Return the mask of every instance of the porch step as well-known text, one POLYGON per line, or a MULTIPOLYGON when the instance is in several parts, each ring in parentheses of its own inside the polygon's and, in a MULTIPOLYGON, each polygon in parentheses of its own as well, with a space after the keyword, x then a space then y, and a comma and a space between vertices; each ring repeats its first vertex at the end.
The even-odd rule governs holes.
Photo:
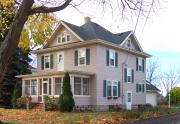
POLYGON ((41 111, 43 110, 43 104, 42 103, 38 103, 31 109, 41 111))

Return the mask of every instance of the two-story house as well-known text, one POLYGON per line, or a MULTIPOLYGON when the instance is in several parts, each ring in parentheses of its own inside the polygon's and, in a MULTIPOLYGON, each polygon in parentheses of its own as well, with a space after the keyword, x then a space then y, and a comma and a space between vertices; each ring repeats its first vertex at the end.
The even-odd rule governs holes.
POLYGON ((146 85, 146 77, 145 66, 146 58, 151 56, 143 51, 133 31, 129 31, 115 34, 111 32, 99 25, 91 21, 90 17, 86 17, 85 22, 82 26, 78 26, 62 21, 61 21, 49 40, 48 39, 47 43, 44 48, 33 51, 33 53, 37 55, 37 72, 31 74, 25 75, 19 75, 16 77, 22 78, 22 95, 30 95, 33 102, 43 102, 43 96, 46 95, 57 97, 62 93, 62 79, 65 72, 69 72, 70 78, 71 87, 76 106, 101 106, 106 107, 109 105, 125 105, 127 109, 131 109, 132 105, 145 104, 146 102, 146 95, 145 91, 146 85))

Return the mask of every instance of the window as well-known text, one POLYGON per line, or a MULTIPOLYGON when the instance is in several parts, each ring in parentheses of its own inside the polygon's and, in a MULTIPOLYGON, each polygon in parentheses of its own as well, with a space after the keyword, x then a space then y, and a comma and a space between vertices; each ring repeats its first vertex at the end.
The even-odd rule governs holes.
POLYGON ((128 39, 127 42, 127 47, 130 48, 131 46, 131 39, 128 39))
POLYGON ((81 79, 82 78, 76 77, 74 79, 74 94, 77 95, 81 95, 81 79))
POLYGON ((143 62, 142 64, 142 58, 138 58, 138 67, 139 71, 142 71, 143 62))
POLYGON ((89 78, 74 77, 74 95, 89 95, 89 78))
POLYGON ((107 97, 118 97, 118 82, 116 81, 107 81, 107 97))
POLYGON ((49 69, 50 67, 50 57, 51 56, 48 55, 44 56, 44 65, 45 69, 49 69))
POLYGON ((127 68, 127 82, 132 82, 132 69, 131 68, 127 68))
POLYGON ((31 95, 37 95, 37 80, 31 80, 31 95))
POLYGON ((37 80, 25 80, 25 95, 37 95, 37 80))
POLYGON ((142 92, 142 85, 140 83, 138 86, 138 91, 141 92, 142 92))
POLYGON ((55 80, 55 95, 59 95, 62 94, 62 85, 61 78, 54 78, 55 80))
POLYGON ((111 97, 113 95, 111 94, 112 92, 111 88, 112 90, 112 85, 111 81, 108 81, 107 84, 107 97, 111 97))
POLYGON ((30 80, 25 80, 25 95, 30 95, 30 80))
POLYGON ((70 36, 71 35, 67 34, 65 31, 60 34, 62 35, 57 37, 57 42, 60 43, 65 43, 70 41, 70 36))
POLYGON ((131 93, 128 93, 127 96, 127 101, 130 102, 131 102, 131 93))
POLYGON ((109 53, 109 58, 110 66, 115 66, 115 51, 114 50, 110 50, 109 53))
POLYGON ((144 92, 144 84, 136 84, 136 92, 144 92))
POLYGON ((89 95, 89 79, 87 78, 83 78, 83 95, 89 95))
POLYGON ((84 48, 82 48, 78 50, 78 61, 79 65, 85 65, 86 63, 86 49, 84 48))

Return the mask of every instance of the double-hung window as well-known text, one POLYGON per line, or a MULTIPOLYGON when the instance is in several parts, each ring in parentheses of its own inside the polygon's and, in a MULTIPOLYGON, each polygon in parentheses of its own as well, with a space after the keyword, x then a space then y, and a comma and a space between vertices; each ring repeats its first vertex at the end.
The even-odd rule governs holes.
POLYGON ((136 84, 136 92, 144 92, 145 86, 144 84, 136 84))
POLYGON ((139 57, 138 60, 138 67, 139 71, 142 71, 143 65, 142 58, 139 57))
POLYGON ((58 77, 56 77, 54 78, 55 88, 55 95, 58 95, 62 94, 62 78, 58 77))
POLYGON ((37 95, 37 80, 31 80, 31 95, 37 95))
POLYGON ((145 70, 145 59, 141 58, 142 57, 137 57, 136 60, 136 71, 140 71, 144 72, 145 70))
POLYGON ((30 80, 25 80, 25 95, 30 95, 30 80))
POLYGON ((77 65, 85 65, 86 63, 86 48, 80 48, 82 49, 78 49, 78 62, 79 64, 77 65))
POLYGON ((116 81, 107 81, 107 97, 118 97, 118 82, 116 81))
POLYGON ((60 43, 65 43, 70 41, 70 36, 67 32, 63 31, 62 33, 61 31, 61 35, 57 37, 57 42, 60 43))
POLYGON ((74 78, 74 95, 83 95, 81 96, 86 95, 84 96, 89 95, 89 89, 90 87, 89 82, 89 78, 75 77, 74 78))
POLYGON ((114 50, 110 50, 109 53, 109 58, 110 66, 115 66, 115 51, 114 50))
POLYGON ((49 69, 50 67, 50 55, 45 55, 44 58, 44 65, 45 69, 49 69))
POLYGON ((127 82, 132 82, 132 69, 131 68, 127 68, 127 82))
POLYGON ((130 48, 131 46, 131 39, 128 39, 127 42, 127 47, 130 48))

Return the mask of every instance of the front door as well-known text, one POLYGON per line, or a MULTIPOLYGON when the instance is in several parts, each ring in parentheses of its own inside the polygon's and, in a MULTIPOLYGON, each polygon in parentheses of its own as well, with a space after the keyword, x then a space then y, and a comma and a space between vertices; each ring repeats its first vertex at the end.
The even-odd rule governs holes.
POLYGON ((42 94, 43 98, 42 101, 44 101, 44 96, 48 95, 48 81, 43 81, 42 85, 43 83, 42 88, 42 94))
POLYGON ((58 71, 64 71, 64 52, 59 52, 57 56, 57 67, 58 71))
POLYGON ((131 110, 132 108, 132 92, 128 91, 126 95, 126 108, 127 110, 131 110))

